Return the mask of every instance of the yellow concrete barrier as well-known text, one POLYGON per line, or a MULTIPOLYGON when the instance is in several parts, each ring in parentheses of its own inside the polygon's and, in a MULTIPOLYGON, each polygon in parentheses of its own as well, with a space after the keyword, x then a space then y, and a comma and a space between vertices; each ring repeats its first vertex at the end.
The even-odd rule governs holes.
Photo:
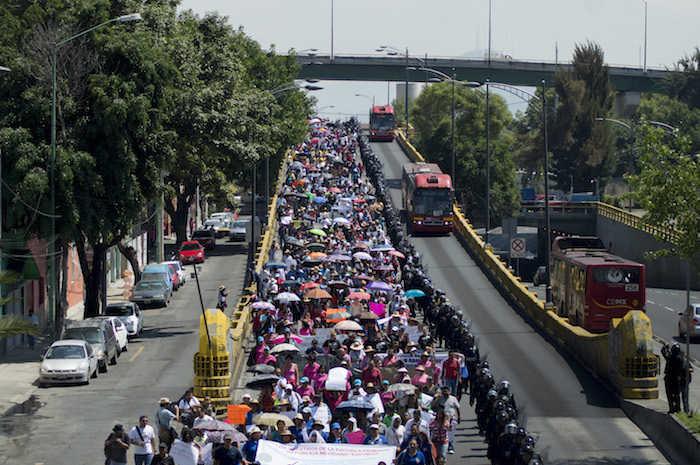
MULTIPOLYGON (((595 374, 612 385, 624 398, 658 398, 658 356, 651 352, 652 331, 647 317, 641 312, 631 312, 619 322, 611 325, 611 332, 603 334, 593 334, 580 327, 569 324, 568 319, 559 316, 545 305, 518 277, 513 275, 506 265, 480 237, 455 203, 454 208, 455 234, 460 236, 486 270, 540 326, 546 330, 557 342, 565 347, 595 374), (649 347, 649 352, 639 356, 633 349, 639 341, 644 341, 644 347, 649 347)), ((584 208, 595 208, 599 213, 653 234, 660 232, 643 223, 640 217, 608 205, 597 202, 584 208)), ((403 130, 397 130, 397 139, 407 156, 415 161, 426 161, 423 157, 406 138, 403 130)), ((670 241, 675 231, 664 231, 670 241)))

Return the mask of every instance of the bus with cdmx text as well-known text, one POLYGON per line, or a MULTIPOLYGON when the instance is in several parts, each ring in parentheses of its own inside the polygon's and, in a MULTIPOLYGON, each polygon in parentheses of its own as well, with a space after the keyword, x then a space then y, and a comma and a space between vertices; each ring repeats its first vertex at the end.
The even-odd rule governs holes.
POLYGON ((581 327, 591 332, 607 332, 612 318, 623 318, 630 310, 645 310, 646 296, 645 265, 625 259, 611 253, 598 237, 575 236, 567 237, 560 236, 555 239, 550 256, 552 296, 558 315, 568 318, 570 323, 581 327))
POLYGON ((403 165, 402 190, 403 208, 409 234, 420 233, 428 233, 447 234, 452 232, 454 227, 453 218, 453 210, 454 194, 451 177, 443 173, 436 163, 407 163, 403 165))

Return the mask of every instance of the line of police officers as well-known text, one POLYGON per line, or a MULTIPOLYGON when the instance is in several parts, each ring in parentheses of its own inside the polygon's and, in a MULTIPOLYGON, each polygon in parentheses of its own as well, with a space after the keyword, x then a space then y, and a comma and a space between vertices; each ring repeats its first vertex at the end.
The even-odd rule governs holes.
POLYGON ((451 305, 442 291, 434 287, 424 271, 421 260, 412 243, 404 237, 401 219, 392 206, 387 190, 381 163, 371 149, 366 136, 360 136, 359 141, 360 152, 367 173, 376 188, 377 199, 384 204, 384 217, 388 234, 398 250, 407 257, 402 270, 402 284, 405 289, 421 289, 426 295, 416 299, 417 306, 422 310, 425 324, 429 325, 431 334, 446 348, 462 353, 465 357, 467 372, 458 389, 458 399, 462 398, 462 393, 469 393, 470 405, 474 406, 480 433, 488 444, 487 456, 494 465, 539 465, 544 462, 535 449, 535 439, 519 426, 517 406, 508 381, 501 381, 497 386, 486 360, 481 360, 476 341, 468 323, 464 321, 462 312, 451 305))

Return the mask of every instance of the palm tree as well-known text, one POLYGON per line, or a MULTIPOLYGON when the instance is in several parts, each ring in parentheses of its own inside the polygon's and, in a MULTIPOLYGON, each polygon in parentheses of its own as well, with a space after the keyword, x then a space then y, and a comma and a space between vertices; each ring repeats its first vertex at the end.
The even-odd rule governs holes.
MULTIPOLYGON (((22 335, 31 335, 33 336, 38 334, 38 328, 27 318, 21 315, 0 315, 0 338, 22 335)), ((17 282, 22 278, 19 273, 8 270, 0 271, 0 285, 5 284, 12 284, 17 282)), ((5 297, 0 299, 0 309, 6 304, 18 299, 5 297)))

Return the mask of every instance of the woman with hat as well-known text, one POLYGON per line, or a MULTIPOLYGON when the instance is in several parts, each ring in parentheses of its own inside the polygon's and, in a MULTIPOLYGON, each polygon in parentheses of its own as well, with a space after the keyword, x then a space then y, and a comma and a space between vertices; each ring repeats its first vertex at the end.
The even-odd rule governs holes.
POLYGON ((361 373, 362 367, 362 362, 366 356, 366 354, 363 349, 363 346, 361 342, 357 340, 351 344, 349 353, 350 361, 353 373, 357 374, 361 373))
POLYGON ((331 426, 331 431, 329 436, 328 443, 347 443, 347 439, 343 436, 340 423, 334 422, 331 426))
POLYGON ((218 297, 218 301, 217 308, 223 311, 227 306, 226 299, 227 294, 228 296, 228 292, 225 287, 226 286, 221 285, 219 289, 218 297))

